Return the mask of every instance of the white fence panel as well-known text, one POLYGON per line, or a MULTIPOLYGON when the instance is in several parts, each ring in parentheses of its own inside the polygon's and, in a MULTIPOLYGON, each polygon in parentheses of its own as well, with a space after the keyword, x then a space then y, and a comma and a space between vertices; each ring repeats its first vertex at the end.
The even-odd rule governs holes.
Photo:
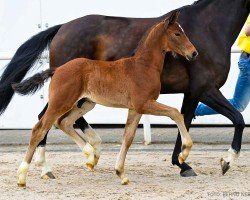
MULTIPOLYGON (((0 57, 6 60, 0 60, 0 75, 5 64, 8 62, 8 57, 14 53, 17 48, 31 36, 38 32, 54 25, 64 23, 76 18, 91 14, 98 14, 114 16, 139 17, 154 17, 162 15, 169 11, 184 5, 193 3, 193 0, 160 0, 156 1, 112 0, 99 1, 95 0, 73 0, 69 1, 63 0, 24 0, 20 1, 16 0, 0 0, 0 57)), ((47 101, 48 89, 48 82, 45 87, 33 96, 23 97, 15 95, 7 110, 0 118, 0 128, 31 128, 37 120, 37 116, 47 101)), ((95 109, 86 115, 87 120, 91 123, 106 124, 121 124, 125 123, 127 111, 123 109, 118 109, 108 108, 97 105, 95 109)), ((228 98, 232 98, 238 73, 237 61, 239 57, 239 53, 232 53, 232 65, 228 81, 222 89, 223 94, 228 98)), ((232 124, 229 120, 219 115, 213 116, 198 117, 194 122, 196 124, 232 124)), ((159 101, 176 107, 180 109, 183 96, 181 93, 174 95, 161 95, 159 101)), ((172 120, 162 117, 156 117, 150 116, 149 121, 153 124, 173 124, 172 120)), ((247 109, 243 114, 247 123, 250 124, 250 117, 248 114, 250 109, 249 105, 247 109)), ((44 60, 44 66, 31 72, 26 76, 30 76, 34 73, 48 67, 48 63, 44 60)))

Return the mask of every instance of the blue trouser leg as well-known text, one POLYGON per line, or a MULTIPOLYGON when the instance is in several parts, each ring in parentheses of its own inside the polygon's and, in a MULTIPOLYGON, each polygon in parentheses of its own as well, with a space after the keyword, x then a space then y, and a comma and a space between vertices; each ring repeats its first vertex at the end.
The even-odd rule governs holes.
MULTIPOLYGON (((228 100, 238 111, 243 112, 249 103, 250 99, 250 57, 248 58, 242 58, 240 57, 238 64, 240 72, 238 76, 238 80, 237 81, 233 98, 228 100)), ((218 113, 209 107, 204 104, 200 103, 202 104, 199 104, 195 112, 195 116, 200 116, 218 114, 218 113)))

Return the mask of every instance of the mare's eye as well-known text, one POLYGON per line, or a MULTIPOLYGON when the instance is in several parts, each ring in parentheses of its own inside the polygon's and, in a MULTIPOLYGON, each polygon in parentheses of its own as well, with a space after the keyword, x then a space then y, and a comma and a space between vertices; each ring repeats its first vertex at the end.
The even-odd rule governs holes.
POLYGON ((174 33, 176 34, 174 35, 179 37, 180 35, 180 33, 174 33))

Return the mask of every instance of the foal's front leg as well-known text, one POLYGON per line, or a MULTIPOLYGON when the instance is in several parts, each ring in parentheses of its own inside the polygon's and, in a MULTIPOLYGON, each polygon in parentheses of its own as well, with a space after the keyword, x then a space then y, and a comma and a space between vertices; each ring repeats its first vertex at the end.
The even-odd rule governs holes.
POLYGON ((125 131, 123 137, 123 139, 120 151, 118 155, 115 167, 116 173, 121 179, 121 183, 124 185, 128 184, 129 180, 126 176, 125 173, 124 166, 126 155, 130 146, 132 143, 135 135, 136 129, 140 120, 141 116, 142 115, 137 113, 137 112, 133 110, 129 110, 128 112, 127 123, 126 121, 125 131))
POLYGON ((179 127, 181 137, 182 145, 182 150, 180 154, 178 156, 178 160, 181 165, 187 158, 191 149, 193 143, 192 142, 191 136, 189 134, 186 128, 184 123, 184 119, 180 112, 175 108, 173 108, 157 102, 153 100, 149 100, 151 101, 147 101, 142 108, 142 113, 145 114, 149 114, 161 116, 167 116, 174 120, 177 125, 178 129, 179 127))
MULTIPOLYGON (((183 177, 197 176, 197 175, 193 169, 188 164, 184 162, 181 165, 179 162, 178 157, 181 151, 181 147, 182 143, 181 138, 180 131, 178 131, 178 135, 176 141, 175 148, 174 146, 174 151, 172 155, 172 164, 175 165, 176 165, 181 168, 180 175, 183 177)), ((184 116, 185 125, 188 131, 191 125, 192 119, 193 119, 195 110, 198 104, 198 100, 191 98, 189 94, 185 94, 183 102, 181 111, 184 116)))

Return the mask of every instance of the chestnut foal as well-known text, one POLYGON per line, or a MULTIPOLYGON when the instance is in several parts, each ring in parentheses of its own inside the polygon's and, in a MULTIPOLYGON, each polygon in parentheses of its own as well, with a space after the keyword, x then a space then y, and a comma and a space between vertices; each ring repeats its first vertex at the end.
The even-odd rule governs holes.
POLYGON ((182 142, 182 151, 179 156, 179 162, 183 163, 186 159, 192 146, 192 141, 190 136, 185 127, 183 117, 177 109, 161 104, 156 101, 160 93, 161 86, 160 77, 163 67, 165 53, 171 51, 180 54, 190 60, 198 53, 185 34, 180 25, 176 21, 179 14, 176 12, 164 21, 152 27, 148 33, 143 39, 137 49, 134 56, 110 62, 106 61, 98 61, 81 58, 75 59, 54 70, 50 69, 35 75, 19 84, 13 84, 13 89, 20 94, 34 93, 47 79, 53 75, 49 89, 49 101, 48 108, 43 116, 33 128, 29 146, 25 157, 18 170, 19 177, 18 182, 18 186, 24 187, 26 183, 27 172, 37 145, 44 137, 46 133, 51 127, 54 124, 66 133, 77 143, 88 158, 87 165, 89 169, 93 169, 96 162, 94 153, 95 149, 88 143, 74 130, 73 125, 76 120, 94 107, 96 103, 110 107, 127 108, 129 109, 122 145, 115 167, 117 175, 121 178, 122 184, 127 184, 129 181, 125 175, 124 168, 125 158, 128 150, 133 140, 138 123, 142 114, 149 114, 169 117, 176 122, 181 134, 182 142), (81 105, 77 104, 81 98, 86 98, 88 104, 81 105))

